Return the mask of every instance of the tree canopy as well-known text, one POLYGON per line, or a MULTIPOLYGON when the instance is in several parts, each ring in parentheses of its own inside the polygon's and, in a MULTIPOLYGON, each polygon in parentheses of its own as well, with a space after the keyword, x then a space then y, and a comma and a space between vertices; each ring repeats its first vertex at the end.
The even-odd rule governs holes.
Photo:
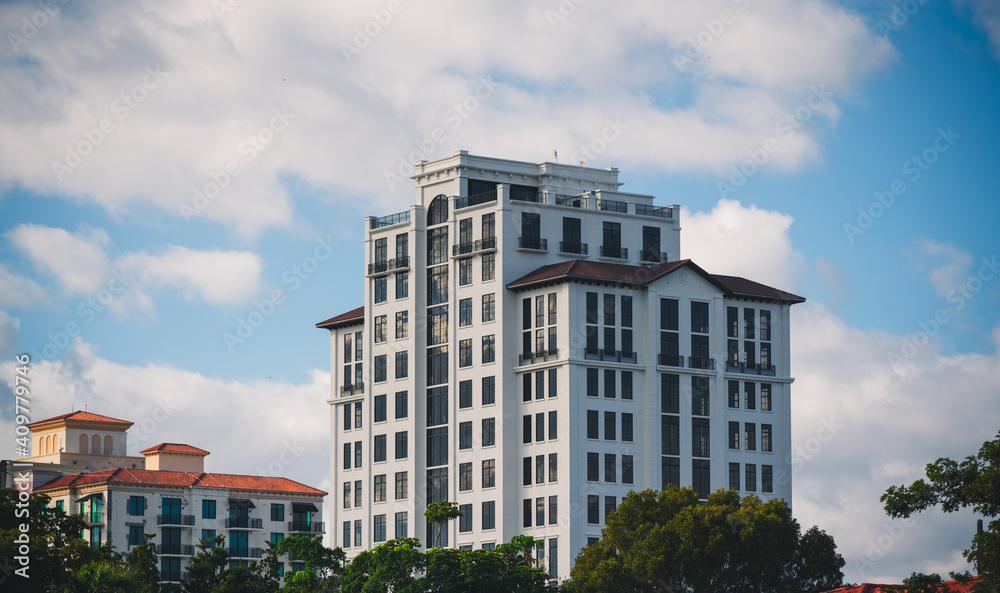
POLYGON ((836 551, 833 538, 814 526, 802 536, 785 500, 777 499, 765 502, 752 495, 742 498, 734 491, 718 491, 701 503, 692 489, 671 487, 661 492, 650 490, 630 493, 609 517, 600 541, 581 550, 571 573, 574 585, 579 593, 596 593, 673 591, 679 593, 800 593, 833 589, 842 585, 844 560, 836 551))

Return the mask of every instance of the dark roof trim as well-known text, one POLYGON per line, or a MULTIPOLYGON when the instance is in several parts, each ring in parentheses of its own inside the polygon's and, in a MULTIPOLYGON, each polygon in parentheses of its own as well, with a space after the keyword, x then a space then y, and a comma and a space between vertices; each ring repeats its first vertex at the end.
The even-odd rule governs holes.
POLYGON ((81 503, 86 502, 92 499, 98 499, 102 501, 105 499, 102 492, 97 493, 93 493, 77 500, 76 502, 77 504, 81 503))
POLYGON ((296 502, 292 503, 293 512, 318 512, 319 510, 314 503, 296 502))
POLYGON ((323 321, 316 324, 316 327, 322 329, 334 329, 363 323, 365 306, 362 306, 347 312, 323 321))
POLYGON ((255 504, 249 499, 233 498, 229 498, 228 501, 231 509, 240 509, 255 508, 255 504))

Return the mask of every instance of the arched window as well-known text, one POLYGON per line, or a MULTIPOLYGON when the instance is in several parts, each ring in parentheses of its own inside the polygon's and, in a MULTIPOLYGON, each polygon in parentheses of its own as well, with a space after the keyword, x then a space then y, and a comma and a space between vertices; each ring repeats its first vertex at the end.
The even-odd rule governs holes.
POLYGON ((91 454, 99 455, 101 451, 101 441, 100 436, 95 434, 91 439, 91 454))
POLYGON ((59 444, 59 439, 60 439, 59 435, 54 435, 53 438, 52 442, 53 448, 53 453, 57 453, 61 451, 59 444))
POLYGON ((44 437, 40 437, 39 439, 38 448, 39 454, 45 454, 45 441, 44 437))
POLYGON ((79 438, 79 453, 83 454, 87 454, 89 451, 88 443, 89 445, 89 437, 85 434, 81 434, 79 438))
POLYGON ((113 449, 113 438, 109 435, 104 437, 104 455, 112 455, 113 449))
POLYGON ((46 438, 45 436, 45 443, 43 448, 45 454, 48 454, 53 452, 51 447, 52 443, 52 438, 51 436, 47 436, 46 438))
POLYGON ((428 218, 427 225, 431 226, 443 223, 448 220, 448 198, 444 195, 438 195, 431 203, 428 213, 428 218))

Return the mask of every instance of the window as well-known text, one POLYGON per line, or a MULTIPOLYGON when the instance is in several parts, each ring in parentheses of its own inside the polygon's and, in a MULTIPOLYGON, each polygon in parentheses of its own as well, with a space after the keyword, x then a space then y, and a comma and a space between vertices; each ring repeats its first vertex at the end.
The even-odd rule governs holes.
POLYGON ((374 399, 374 422, 384 422, 387 420, 386 401, 386 395, 376 395, 374 399))
POLYGON ((283 504, 277 503, 272 503, 270 506, 270 521, 284 521, 284 514, 285 508, 283 504))
POLYGON ((386 542, 386 515, 384 514, 374 515, 373 536, 374 543, 386 542))
POLYGON ((754 410, 756 407, 756 384, 752 382, 744 382, 744 405, 746 410, 754 410))
POLYGON ((354 503, 355 507, 361 507, 362 505, 363 499, 362 495, 363 491, 362 481, 357 479, 354 483, 354 503))
POLYGON ((395 419, 404 419, 408 417, 408 391, 401 391, 395 393, 395 419))
POLYGON ((548 391, 549 389, 548 397, 551 398, 557 397, 558 393, 558 376, 557 369, 550 369, 548 372, 548 391))
POLYGON ((482 323, 491 322, 495 320, 495 294, 493 293, 482 295, 482 323))
POLYGON ((387 315, 378 315, 380 316, 375 316, 374 321, 375 334, 374 338, 376 343, 383 343, 387 341, 387 315))
POLYGON ((380 474, 374 476, 374 483, 373 490, 374 502, 386 502, 386 474, 380 474))
POLYGON ((709 419, 705 418, 692 418, 692 457, 710 457, 710 442, 709 419))
POLYGON ((448 409, 447 386, 428 389, 427 404, 427 409, 428 413, 427 422, 427 426, 439 426, 448 423, 448 409))
POLYGON ((524 457, 522 461, 522 486, 528 486, 532 485, 532 459, 529 455, 529 457, 524 457))
POLYGON ((545 439, 544 433, 545 433, 545 413, 535 413, 535 442, 543 442, 545 439))
POLYGON ((622 484, 633 484, 634 477, 633 474, 633 455, 622 455, 622 484))
POLYGON ((661 417, 661 454, 666 455, 679 455, 679 444, 680 440, 679 435, 679 417, 672 415, 665 415, 661 417))
POLYGON ((661 490, 666 488, 670 485, 680 486, 679 467, 679 459, 675 457, 663 457, 661 464, 661 490))
POLYGON ((535 399, 538 400, 544 399, 545 377, 545 371, 540 371, 535 373, 535 399))
POLYGON ((495 481, 495 459, 492 459, 482 461, 482 488, 494 488, 496 484, 495 481))
POLYGON ((709 416, 710 401, 709 386, 709 378, 700 376, 692 376, 692 415, 703 416, 709 416))
POLYGON ((736 450, 740 448, 740 422, 729 421, 728 426, 728 448, 736 450))
POLYGON ((599 481, 599 453, 587 452, 587 481, 595 482, 599 481))
POLYGON ((606 520, 613 513, 616 508, 617 504, 617 498, 613 496, 605 496, 605 511, 604 515, 606 520))
POLYGON ((550 411, 548 414, 548 418, 549 440, 556 440, 558 437, 558 432, 557 411, 550 411))
POLYGON ((495 529, 495 501, 486 501, 482 503, 482 514, 481 530, 491 530, 495 529))
POLYGON ((600 501, 598 495, 587 495, 587 522, 590 524, 598 524, 600 520, 599 515, 599 507, 600 501))
POLYGON ((408 335, 408 311, 400 311, 395 313, 395 339, 405 339, 408 335))
POLYGON ((351 500, 352 482, 348 481, 343 483, 343 509, 351 509, 351 500))
POLYGON ((349 334, 344 335, 344 345, 343 350, 344 354, 344 358, 343 362, 348 363, 353 362, 351 357, 353 349, 352 346, 352 334, 348 333, 349 334))
POLYGON ((427 272, 428 278, 427 291, 428 289, 428 305, 433 306, 445 303, 448 299, 448 265, 429 268, 427 272))
POLYGON ((459 261, 459 286, 472 285, 472 259, 463 259, 459 261))
POLYGON ((595 410, 587 410, 587 439, 599 439, 599 412, 595 410))
POLYGON ((752 422, 748 422, 743 425, 746 440, 745 447, 747 451, 757 451, 757 425, 752 422))
MULTIPOLYGON (((558 497, 554 495, 548 497, 549 507, 549 525, 556 525, 558 522, 558 497)), ((554 548, 550 545, 550 562, 554 562, 554 556, 552 556, 554 548)), ((550 542, 556 541, 553 538, 550 542)))
POLYGON ((604 411, 604 438, 607 440, 616 440, 616 427, 617 421, 615 412, 604 411))
MULTIPOLYGON (((495 239, 495 213, 487 213, 482 215, 482 237, 484 240, 489 239, 495 239)), ((495 188, 492 189, 495 193, 495 188)))
POLYGON ((469 421, 459 423, 459 450, 468 450, 472 448, 472 422, 469 421))
POLYGON ((360 547, 362 544, 362 520, 354 520, 354 543, 355 547, 360 547))
POLYGON ((408 298, 408 280, 409 272, 398 272, 395 276, 395 298, 398 300, 408 298))
POLYGON ((351 459, 351 443, 347 441, 344 445, 343 469, 348 470, 352 468, 351 459))
POLYGON ((395 513, 395 538, 404 538, 408 537, 408 512, 404 511, 395 513))
POLYGON ((616 455, 612 453, 613 454, 605 454, 604 459, 604 481, 610 483, 615 483, 617 480, 617 459, 616 455))
POLYGON ((761 491, 765 493, 772 493, 773 489, 772 466, 770 465, 761 465, 761 491))
POLYGON ((465 409, 472 407, 472 380, 464 380, 459 382, 459 409, 465 409))
POLYGON ((621 376, 621 394, 623 400, 629 400, 633 399, 633 371, 622 371, 621 376))
POLYGON ((558 481, 558 458, 557 453, 550 453, 548 456, 548 479, 550 483, 558 481))
POLYGON ((761 411, 772 411, 771 384, 767 383, 762 383, 760 389, 760 407, 761 411))
POLYGON ((406 378, 408 375, 408 351, 395 352, 395 378, 398 379, 406 378))
POLYGON ((674 374, 665 374, 661 376, 661 412, 675 414, 679 413, 679 376, 674 374))
POLYGON ((440 195, 435 197, 428 210, 427 221, 428 226, 431 226, 444 223, 448 220, 448 196, 440 195))
MULTIPOLYGON (((141 496, 130 496, 128 500, 127 513, 132 516, 143 516, 145 509, 145 498, 141 496)), ((203 514, 203 517, 207 518, 214 518, 214 506, 213 509, 213 513, 211 517, 209 517, 203 514)), ((203 510, 204 508, 204 503, 210 501, 203 501, 203 510)))
POLYGON ((459 301, 459 327, 464 327, 472 325, 472 298, 464 298, 459 301))
POLYGON ((761 451, 766 452, 772 452, 772 424, 761 424, 761 451))
POLYGON ((351 521, 343 521, 343 547, 347 548, 351 547, 351 521))
POLYGON ((756 464, 745 464, 745 489, 749 492, 755 492, 757 488, 756 471, 756 464))
POLYGON ((488 281, 493 280, 495 276, 495 252, 481 255, 482 265, 482 281, 488 281))
POLYGON ((459 367, 462 368, 472 366, 472 339, 464 339, 459 341, 459 367))
POLYGON ((581 243, 581 219, 578 218, 564 217, 563 222, 562 242, 560 248, 560 252, 580 254, 584 253, 584 249, 581 243))
POLYGON ((732 338, 738 338, 739 316, 739 311, 738 307, 727 307, 727 337, 732 338))
POLYGON ((428 345, 433 345, 442 344, 448 341, 448 307, 445 305, 430 308, 428 312, 428 345))
POLYGON ((358 429, 362 428, 363 417, 362 408, 362 402, 356 402, 354 406, 354 428, 358 429))
POLYGON ((739 408, 739 382, 730 380, 728 383, 728 407, 733 408, 739 408))
POLYGON ((408 496, 408 471, 395 472, 395 499, 398 500, 406 499, 408 496))
POLYGON ((354 338, 355 346, 355 353, 354 358, 356 362, 360 362, 363 356, 363 331, 357 331, 354 338))
POLYGON ((90 547, 95 549, 100 548, 101 544, 101 535, 102 531, 100 526, 95 526, 90 528, 90 547))
POLYGON ((472 484, 473 480, 472 475, 472 463, 470 462, 459 463, 459 491, 468 491, 472 490, 472 484))
POLYGON ((128 538, 128 546, 137 546, 143 543, 143 525, 129 525, 128 538))
POLYGON ((545 468, 545 455, 535 455, 535 484, 545 484, 545 477, 546 473, 545 468))
POLYGON ((355 460, 354 467, 359 469, 362 465, 362 441, 355 441, 354 449, 355 455, 355 460))
POLYGON ((472 504, 464 504, 459 507, 461 514, 459 521, 459 533, 467 533, 472 531, 473 527, 472 504))
POLYGON ((709 310, 708 303, 702 302, 691 302, 691 332, 702 333, 709 333, 709 310))
POLYGON ((521 214, 521 234, 519 247, 529 249, 542 249, 542 245, 540 235, 540 214, 536 213, 528 213, 526 212, 521 214))
POLYGON ((616 371, 612 369, 604 369, 604 398, 616 398, 616 371))
POLYGON ((377 355, 374 359, 374 379, 375 383, 387 381, 387 355, 377 355))
POLYGON ((495 418, 486 418, 482 420, 482 436, 481 445, 484 447, 495 446, 495 418))
POLYGON ((692 488, 697 494, 700 499, 707 499, 711 490, 710 485, 710 461, 701 459, 696 459, 692 461, 692 488))
POLYGON ((448 431, 447 427, 427 429, 427 439, 428 443, 427 450, 427 467, 441 466, 447 464, 448 454, 448 431))
POLYGON ((532 435, 531 426, 532 428, 532 416, 529 414, 523 416, 522 444, 531 444, 532 435))
POLYGON ((538 526, 544 526, 545 522, 545 498, 543 497, 536 498, 535 511, 535 524, 538 526))
POLYGON ((482 377, 482 405, 491 405, 495 403, 495 377, 493 376, 482 377))
POLYGON ((624 254, 621 248, 621 224, 612 222, 603 222, 603 244, 601 250, 602 257, 624 258, 624 254))
POLYGON ((487 335, 482 338, 482 363, 486 364, 495 362, 495 335, 487 335))
POLYGON ((375 304, 387 302, 387 286, 388 278, 384 276, 374 279, 374 300, 375 304))
POLYGON ((633 413, 622 413, 621 424, 622 442, 633 442, 633 413))
POLYGON ((729 463, 729 489, 734 490, 740 490, 740 463, 729 463))
POLYGON ((771 341, 771 312, 766 310, 760 310, 760 341, 771 341))
POLYGON ((656 227, 643 226, 642 231, 642 249, 641 260, 649 262, 661 262, 660 228, 656 227))
POLYGON ((595 368, 587 368, 586 372, 587 374, 587 396, 596 397, 598 396, 599 386, 599 371, 595 368))
POLYGON ((616 319, 615 298, 616 298, 614 294, 603 294, 603 324, 606 326, 613 326, 616 324, 615 317, 616 319))
POLYGON ((598 324, 598 293, 588 292, 586 295, 586 324, 598 324))
POLYGON ((385 433, 379 435, 375 435, 374 440, 374 462, 382 462, 386 461, 387 451, 387 441, 385 433))

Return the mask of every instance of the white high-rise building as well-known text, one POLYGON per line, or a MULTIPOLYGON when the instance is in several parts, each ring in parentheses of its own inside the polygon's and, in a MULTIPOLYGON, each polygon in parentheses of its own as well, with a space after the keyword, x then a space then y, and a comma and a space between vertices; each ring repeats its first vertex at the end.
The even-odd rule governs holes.
POLYGON ((350 556, 395 537, 418 537, 429 548, 433 536, 423 515, 429 501, 454 500, 465 513, 442 533, 439 545, 489 548, 521 533, 546 541, 540 556, 550 574, 564 580, 579 549, 599 537, 606 517, 630 491, 676 484, 692 487, 703 496, 720 487, 791 501, 789 307, 804 298, 742 278, 711 274, 681 257, 679 206, 654 206, 652 196, 621 192, 618 171, 544 162, 536 164, 475 156, 461 150, 449 158, 416 164, 416 203, 403 213, 365 219, 365 305, 316 325, 331 332, 331 534, 350 556))

